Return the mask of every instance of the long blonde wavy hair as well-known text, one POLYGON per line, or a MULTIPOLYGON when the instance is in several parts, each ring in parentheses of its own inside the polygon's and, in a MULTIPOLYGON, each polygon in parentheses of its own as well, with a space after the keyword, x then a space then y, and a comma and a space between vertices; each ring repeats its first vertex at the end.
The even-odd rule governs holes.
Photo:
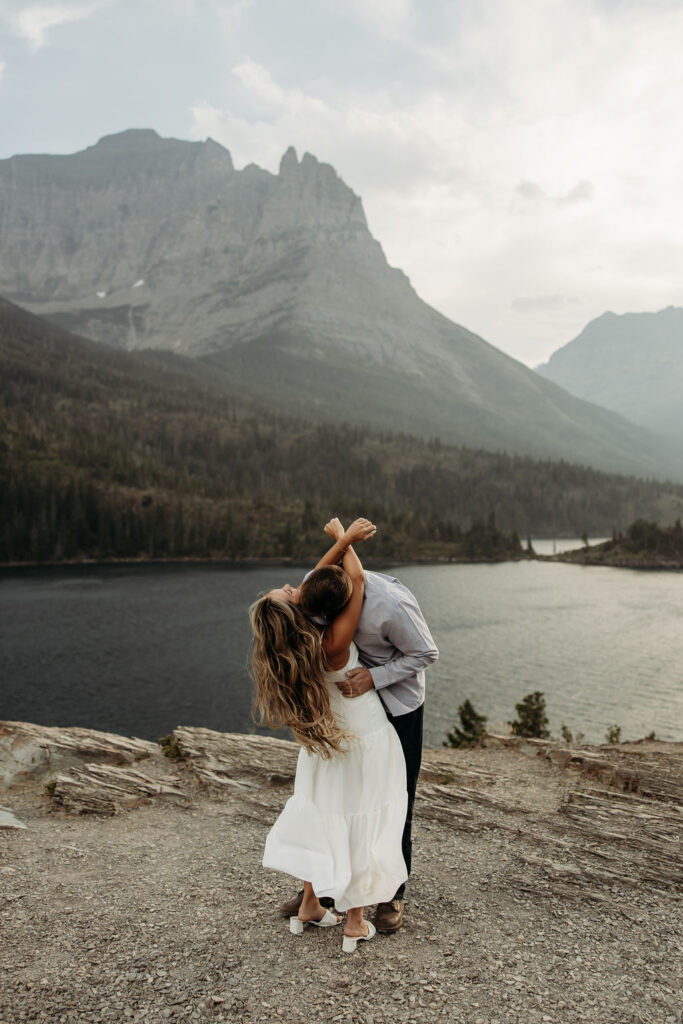
POLYGON ((321 634, 296 604, 266 595, 256 600, 248 610, 253 633, 250 656, 250 672, 256 687, 253 705, 253 715, 256 723, 274 728, 288 727, 301 745, 311 753, 315 752, 327 759, 335 752, 345 753, 344 741, 350 739, 350 734, 339 727, 331 710, 329 691, 324 676, 324 657, 321 634))

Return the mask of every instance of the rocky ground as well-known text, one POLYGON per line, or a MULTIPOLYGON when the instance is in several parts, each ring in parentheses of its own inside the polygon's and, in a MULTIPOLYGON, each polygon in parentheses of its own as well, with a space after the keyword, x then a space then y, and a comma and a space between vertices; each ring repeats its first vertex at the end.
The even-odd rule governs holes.
POLYGON ((342 954, 340 929, 290 934, 276 907, 297 889, 293 881, 260 868, 264 836, 291 789, 296 747, 282 741, 178 728, 166 745, 171 761, 152 744, 80 730, 56 730, 0 723, 0 802, 8 811, 0 822, 0 896, 3 981, 0 994, 0 1021, 72 1022, 185 1021, 398 1022, 466 1021, 470 1024, 679 1024, 683 1019, 683 938, 681 840, 683 829, 683 744, 648 743, 576 750, 549 743, 490 737, 479 750, 427 752, 420 788, 413 871, 404 930, 342 954))

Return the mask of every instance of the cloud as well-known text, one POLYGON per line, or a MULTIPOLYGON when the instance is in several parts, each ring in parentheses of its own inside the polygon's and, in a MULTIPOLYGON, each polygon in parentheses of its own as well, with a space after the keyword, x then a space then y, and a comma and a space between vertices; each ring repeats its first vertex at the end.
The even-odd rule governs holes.
POLYGON ((542 310, 550 310, 571 304, 575 304, 578 300, 575 296, 563 295, 560 294, 556 295, 542 295, 527 297, 517 297, 512 300, 511 306, 515 311, 523 313, 532 313, 542 310))
POLYGON ((560 205, 564 205, 593 200, 595 190, 593 184, 589 181, 584 179, 580 181, 570 190, 565 195, 557 197, 556 202, 560 205))
POLYGON ((595 189, 592 183, 583 178, 565 193, 557 196, 552 196, 537 182, 526 180, 522 181, 516 186, 515 191, 523 200, 530 202, 552 202, 560 206, 589 201, 594 198, 595 189))
POLYGON ((414 22, 414 10, 412 0, 347 0, 347 9, 353 13, 355 17, 366 24, 374 31, 385 38, 396 40, 405 39, 409 34, 414 22))
POLYGON ((6 66, 5 62, 0 60, 0 80, 2 80, 6 66))
MULTIPOLYGON (((242 97, 248 103, 252 117, 242 116, 203 101, 191 107, 192 120, 191 135, 196 138, 213 137, 229 148, 237 165, 256 162, 275 172, 285 148, 293 144, 300 152, 308 151, 329 162, 352 184, 362 186, 366 197, 377 188, 401 191, 428 185, 430 178, 439 173, 436 163, 426 163, 419 153, 433 148, 432 130, 422 130, 419 123, 423 109, 397 108, 389 95, 378 92, 368 96, 345 97, 345 102, 325 99, 298 88, 281 86, 264 66, 247 57, 232 69, 242 97)), ((445 131, 451 116, 435 98, 432 116, 445 131)), ((454 181, 454 172, 451 166, 445 173, 454 181)))
POLYGON ((516 192, 524 199, 534 201, 540 200, 546 198, 545 193, 538 183, 529 181, 522 181, 516 188, 516 192))
POLYGON ((15 34, 25 39, 32 50, 37 51, 47 44, 47 34, 49 30, 62 24, 81 20, 88 17, 105 5, 102 1, 88 4, 72 6, 63 4, 59 5, 32 5, 10 15, 10 23, 15 34))

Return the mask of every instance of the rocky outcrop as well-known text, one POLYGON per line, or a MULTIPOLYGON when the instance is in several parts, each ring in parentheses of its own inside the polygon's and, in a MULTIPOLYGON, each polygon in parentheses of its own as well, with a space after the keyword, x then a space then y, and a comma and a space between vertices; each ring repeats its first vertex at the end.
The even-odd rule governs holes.
MULTIPOLYGON (((683 883, 683 745, 657 742, 578 748, 552 742, 507 736, 485 735, 477 764, 457 751, 426 751, 420 778, 418 804, 420 818, 466 832, 490 829, 524 836, 525 849, 520 862, 537 871, 515 877, 523 892, 564 893, 568 885, 587 887, 593 900, 609 900, 608 886, 616 879, 630 886, 653 884, 675 888, 683 883), (542 796, 543 779, 555 795, 550 803, 542 796), (528 777, 536 778, 536 788, 529 792, 528 777)), ((244 816, 265 822, 273 819, 293 784, 299 748, 293 742, 255 735, 226 734, 203 728, 179 727, 157 744, 81 729, 58 729, 8 722, 0 723, 0 776, 9 796, 13 787, 35 783, 46 789, 52 808, 72 813, 116 814, 144 804, 166 802, 190 806, 205 794, 216 800, 233 800, 244 816)))
POLYGON ((417 296, 405 274, 391 266, 368 229, 361 201, 328 164, 288 149, 276 175, 251 165, 236 171, 228 151, 210 139, 200 144, 160 138, 155 132, 137 130, 110 136, 71 156, 21 155, 0 162, 0 294, 86 337, 125 348, 161 347, 204 358, 223 371, 229 389, 285 411, 304 406, 308 418, 358 422, 477 447, 576 460, 608 470, 683 479, 681 456, 620 417, 578 400, 427 305, 417 296))
POLYGON ((21 782, 32 781, 44 782, 57 771, 93 763, 117 765, 130 765, 158 753, 158 746, 151 742, 83 728, 64 728, 41 726, 28 723, 5 721, 0 723, 0 790, 9 788, 21 782))

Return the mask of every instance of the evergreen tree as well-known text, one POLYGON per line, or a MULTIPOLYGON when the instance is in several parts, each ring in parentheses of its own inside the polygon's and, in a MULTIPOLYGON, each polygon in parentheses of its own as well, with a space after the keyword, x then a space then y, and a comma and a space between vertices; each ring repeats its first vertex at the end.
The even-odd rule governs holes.
POLYGON ((546 702, 543 692, 535 691, 526 696, 523 700, 515 705, 518 717, 516 720, 508 722, 514 735, 525 737, 546 739, 550 737, 550 733, 548 729, 548 720, 546 712, 546 702))
POLYGON ((443 746, 456 748, 469 747, 484 735, 487 716, 479 714, 475 709, 468 698, 457 708, 461 726, 454 726, 452 731, 448 733, 447 740, 443 742, 443 746))

